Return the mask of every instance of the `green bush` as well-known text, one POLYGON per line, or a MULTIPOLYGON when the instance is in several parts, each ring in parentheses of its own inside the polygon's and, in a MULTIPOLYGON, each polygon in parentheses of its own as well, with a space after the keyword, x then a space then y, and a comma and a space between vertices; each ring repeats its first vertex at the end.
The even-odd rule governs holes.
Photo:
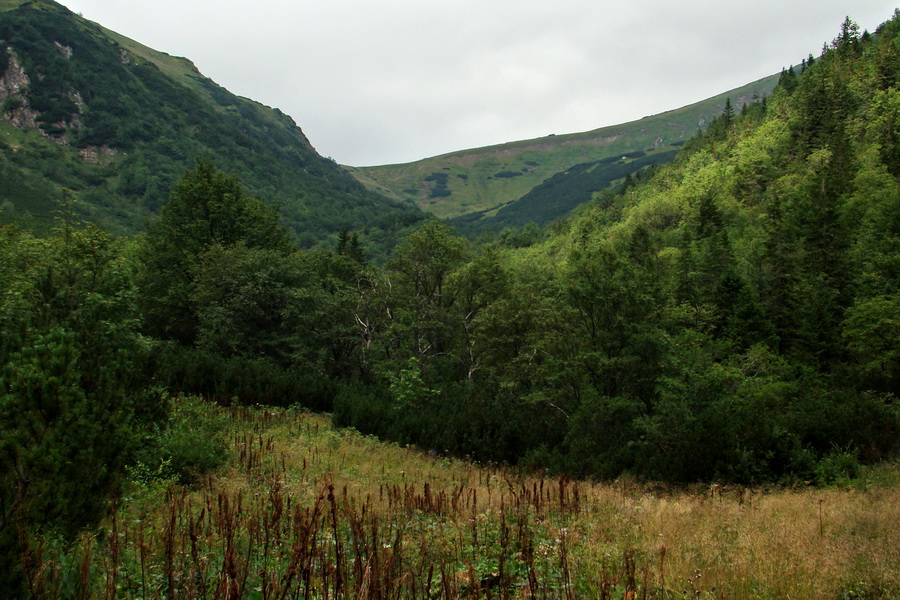
POLYGON ((824 485, 845 484, 861 475, 861 466, 858 460, 857 453, 849 448, 836 448, 822 458, 815 467, 815 479, 817 484, 824 485))
POLYGON ((19 108, 23 105, 22 99, 18 96, 9 96, 4 102, 2 108, 0 108, 0 113, 5 113, 13 111, 19 108))
POLYGON ((228 419, 219 407, 196 396, 181 396, 171 399, 172 409, 166 426, 148 436, 143 450, 139 452, 131 472, 132 478, 146 483, 154 479, 172 479, 184 484, 191 483, 199 476, 214 470, 226 460, 229 452, 225 436, 228 419))

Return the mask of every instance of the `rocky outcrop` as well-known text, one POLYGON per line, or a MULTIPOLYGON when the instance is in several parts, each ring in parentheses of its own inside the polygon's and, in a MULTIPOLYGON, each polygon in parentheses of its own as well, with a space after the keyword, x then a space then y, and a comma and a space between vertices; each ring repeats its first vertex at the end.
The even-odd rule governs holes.
POLYGON ((2 117, 15 127, 22 128, 37 128, 36 118, 40 114, 30 108, 26 93, 30 81, 12 49, 7 46, 8 61, 6 70, 0 79, 0 110, 2 110, 2 117))
POLYGON ((102 146, 90 146, 80 149, 78 152, 81 158, 88 164, 99 165, 108 163, 112 158, 119 153, 115 150, 104 145, 102 146))
POLYGON ((64 45, 57 41, 54 41, 54 44, 61 54, 67 59, 71 59, 73 55, 73 51, 71 47, 64 45))
MULTIPOLYGON (((81 116, 84 112, 86 105, 80 93, 72 87, 66 95, 77 108, 77 113, 70 116, 68 120, 52 124, 52 130, 60 133, 49 134, 41 128, 38 122, 41 113, 31 108, 27 93, 30 80, 12 48, 7 46, 8 61, 6 70, 0 79, 0 116, 15 127, 22 129, 37 129, 46 137, 61 145, 66 146, 70 143, 68 133, 79 129, 84 125, 81 116)), ((58 50, 67 58, 72 58, 72 49, 55 41, 58 50)))

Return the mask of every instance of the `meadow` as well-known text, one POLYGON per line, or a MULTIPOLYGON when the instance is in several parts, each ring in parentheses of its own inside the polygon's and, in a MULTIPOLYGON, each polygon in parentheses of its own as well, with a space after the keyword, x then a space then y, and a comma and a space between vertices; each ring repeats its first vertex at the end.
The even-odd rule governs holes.
MULTIPOLYGON (((285 409, 224 408, 205 406, 202 431, 216 431, 227 442, 229 459, 216 470, 187 483, 133 469, 130 486, 99 531, 84 534, 68 547, 50 536, 33 541, 24 558, 32 595, 42 598, 237 598, 260 599, 311 598, 562 598, 754 598, 900 598, 900 468, 889 464, 833 487, 758 488, 723 486, 668 487, 629 479, 595 483, 467 462, 376 440, 351 430, 332 427, 329 416, 285 409)), ((196 439, 192 443, 201 450, 209 439, 196 439)))

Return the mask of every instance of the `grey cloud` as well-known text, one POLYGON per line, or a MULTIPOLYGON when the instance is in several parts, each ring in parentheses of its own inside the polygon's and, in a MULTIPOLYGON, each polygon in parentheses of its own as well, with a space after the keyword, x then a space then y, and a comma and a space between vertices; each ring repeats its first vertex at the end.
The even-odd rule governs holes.
POLYGON ((204 73, 236 93, 279 108, 294 117, 320 152, 346 164, 362 165, 409 161, 454 150, 555 133, 594 129, 689 104, 772 73, 813 53, 835 36, 846 14, 870 30, 891 16, 895 7, 885 0, 808 0, 723 3, 718 0, 615 0, 557 0, 530 7, 512 0, 385 0, 375 3, 359 0, 263 0, 250 4, 233 0, 63 0, 69 8, 156 49, 191 58, 204 73))

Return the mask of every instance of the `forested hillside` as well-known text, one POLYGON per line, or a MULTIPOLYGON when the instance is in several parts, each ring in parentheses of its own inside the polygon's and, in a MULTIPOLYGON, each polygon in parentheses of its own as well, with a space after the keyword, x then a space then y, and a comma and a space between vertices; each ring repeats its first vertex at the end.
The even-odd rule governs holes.
POLYGON ((896 455, 900 422, 894 393, 900 388, 900 296, 900 209, 897 78, 900 73, 900 21, 896 18, 872 34, 862 34, 850 19, 824 53, 785 73, 773 95, 736 113, 728 110, 649 181, 596 198, 543 245, 512 253, 494 245, 474 250, 437 225, 410 236, 395 252, 369 298, 363 359, 378 383, 341 393, 334 406, 337 420, 365 431, 485 460, 519 461, 585 476, 614 477, 625 471, 663 480, 829 479, 838 470, 896 455))
MULTIPOLYGON (((429 222, 402 239, 382 266, 367 261, 358 232, 343 231, 334 250, 301 250, 275 209, 250 195, 236 178, 202 159, 178 181, 160 212, 140 237, 114 238, 68 212, 46 238, 7 225, 0 234, 0 587, 25 593, 49 544, 62 547, 100 519, 133 482, 191 481, 219 465, 227 452, 218 425, 190 395, 201 395, 223 404, 280 405, 330 411, 337 424, 423 449, 576 477, 641 479, 667 482, 812 483, 823 485, 854 478, 863 465, 896 458, 900 449, 900 179, 900 11, 874 33, 861 33, 849 18, 822 54, 785 73, 772 95, 738 111, 727 111, 684 148, 676 161, 589 202, 576 215, 538 235, 546 238, 523 249, 503 238, 472 245, 446 225, 429 222)), ((265 445, 249 432, 241 460, 253 464, 265 445)), ((237 570, 232 546, 223 574, 237 570)), ((172 570, 158 590, 175 588, 172 570)))
POLYGON ((188 60, 159 53, 83 19, 50 0, 35 0, 27 2, 3 2, 0 12, 0 222, 21 224, 38 231, 47 231, 60 204, 68 201, 77 214, 113 232, 127 234, 142 230, 146 218, 156 215, 167 199, 172 186, 193 164, 196 156, 210 157, 223 170, 238 173, 250 193, 280 207, 282 219, 304 247, 310 247, 346 228, 359 229, 367 246, 377 253, 393 244, 395 232, 421 219, 421 212, 367 191, 332 160, 320 157, 293 120, 279 111, 236 96, 202 75, 188 60))

